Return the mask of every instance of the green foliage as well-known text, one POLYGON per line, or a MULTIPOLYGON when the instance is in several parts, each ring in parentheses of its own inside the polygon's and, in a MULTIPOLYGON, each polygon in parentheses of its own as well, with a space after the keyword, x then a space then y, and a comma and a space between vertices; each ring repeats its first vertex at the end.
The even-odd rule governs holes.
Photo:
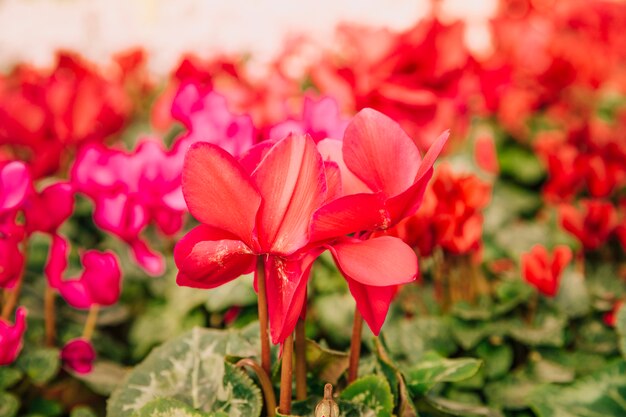
POLYGON ((457 359, 447 359, 433 353, 424 356, 420 362, 405 372, 407 384, 413 395, 424 395, 437 384, 443 382, 455 382, 464 380, 471 377, 477 373, 481 366, 481 361, 469 358, 457 359))
POLYGON ((342 413, 347 416, 352 415, 357 412, 362 416, 368 413, 373 413, 370 415, 377 417, 389 417, 394 407, 393 398, 389 385, 386 379, 380 376, 375 375, 371 375, 358 379, 351 384, 341 393, 340 398, 349 403, 352 407, 343 406, 339 403, 342 413))
POLYGON ((58 349, 50 348, 35 348, 31 349, 25 349, 19 357, 16 363, 19 368, 32 380, 34 384, 41 385, 46 383, 56 376, 60 368, 60 354, 58 349))
POLYGON ((158 398, 158 399, 151 401, 134 414, 133 417, 228 417, 228 414, 223 412, 206 413, 198 411, 181 401, 169 398, 158 398))
POLYGON ((5 417, 15 417, 17 414, 20 406, 20 402, 16 396, 12 394, 4 392, 0 392, 0 416, 5 417))
POLYGON ((241 357, 256 356, 258 348, 258 323, 241 330, 230 330, 222 331, 196 328, 178 338, 172 340, 156 349, 139 365, 132 370, 124 382, 112 395, 108 403, 107 414, 112 417, 130 416, 157 398, 171 398, 183 402, 194 409, 203 412, 224 411, 231 417, 240 416, 257 416, 261 413, 262 401, 260 391, 247 374, 225 361, 224 356, 241 357))

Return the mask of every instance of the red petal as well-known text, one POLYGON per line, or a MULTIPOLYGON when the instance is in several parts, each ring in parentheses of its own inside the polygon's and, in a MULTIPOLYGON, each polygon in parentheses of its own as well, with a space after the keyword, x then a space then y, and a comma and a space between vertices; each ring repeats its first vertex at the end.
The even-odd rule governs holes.
POLYGON ((311 267, 314 261, 323 250, 317 249, 304 254, 288 258, 269 256, 265 262, 266 282, 266 288, 271 337, 274 344, 282 343, 288 335, 292 333, 306 301, 306 289, 311 267))
POLYGON ((417 257, 413 250, 400 239, 389 236, 383 236, 366 240, 350 238, 345 238, 330 247, 331 252, 339 268, 345 276, 366 285, 377 286, 384 286, 395 285, 410 282, 417 278, 418 268, 417 257))
POLYGON ((231 155, 217 146, 206 143, 195 143, 186 154, 183 170, 182 181, 183 193, 191 214, 202 223, 228 231, 234 234, 243 241, 251 246, 256 215, 261 203, 261 197, 244 170, 231 155))
POLYGON ((161 276, 165 271, 165 261, 163 256, 149 248, 145 242, 138 238, 130 242, 129 242, 131 246, 133 257, 140 267, 151 276, 161 276))
POLYGON ((430 147, 423 159, 420 165, 414 181, 415 182, 419 181, 433 166, 437 158, 442 151, 449 137, 449 131, 445 131, 436 139, 430 147))
POLYGON ((291 136, 277 143, 264 158, 252 176, 263 198, 263 203, 259 212, 259 226, 257 231, 260 245, 263 250, 274 254, 289 255, 307 244, 309 228, 313 213, 323 204, 326 194, 326 181, 322 159, 312 139, 307 136, 291 136))
POLYGON ((326 201, 331 201, 341 196, 342 192, 341 173, 338 164, 332 161, 324 161, 324 166, 326 179, 327 191, 326 201))
POLYGON ((414 214, 422 203, 427 186, 433 174, 433 170, 431 167, 421 178, 405 191, 395 196, 388 199, 385 206, 389 213, 390 219, 389 227, 393 226, 403 219, 414 214))
POLYGON ((356 302, 357 308, 374 334, 378 335, 385 320, 390 305, 398 290, 398 286, 368 286, 347 278, 349 288, 356 302))
POLYGON ((177 278, 177 283, 182 286, 187 286, 197 288, 214 288, 252 271, 256 258, 251 249, 229 232, 201 225, 191 231, 179 241, 174 250, 174 258, 179 271, 177 278))
POLYGON ((421 159, 419 152, 415 144, 396 122, 381 113, 371 109, 362 109, 352 120, 345 132, 343 147, 343 157, 348 168, 372 190, 376 192, 382 191, 388 196, 396 195, 407 189, 414 183, 421 159))
POLYGON ((315 212, 311 226, 311 242, 319 242, 344 236, 348 234, 355 233, 362 231, 369 231, 381 228, 386 228, 390 221, 389 215, 385 209, 382 194, 353 194, 336 199, 325 205, 315 212))

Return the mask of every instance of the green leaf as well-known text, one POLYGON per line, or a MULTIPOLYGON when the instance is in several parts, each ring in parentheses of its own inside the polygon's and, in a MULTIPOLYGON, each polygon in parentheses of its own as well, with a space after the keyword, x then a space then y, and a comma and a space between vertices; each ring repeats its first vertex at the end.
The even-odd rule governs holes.
POLYGON ((507 375, 503 379, 491 382, 484 387, 484 392, 488 399, 490 405, 494 407, 515 410, 523 409, 528 407, 530 394, 537 385, 536 383, 532 381, 522 372, 517 372, 512 374, 507 375))
POLYGON ((7 389, 13 386, 23 378, 23 372, 19 369, 12 367, 0 366, 0 391, 7 389))
POLYGON ((512 327, 519 324, 510 319, 503 319, 488 321, 467 321, 454 318, 450 319, 450 328, 455 339, 465 350, 469 350, 473 348, 480 342, 486 338, 491 336, 500 337, 507 335, 512 327))
POLYGON ((327 382, 332 384, 336 384, 339 378, 349 366, 349 356, 344 352, 338 351, 322 347, 317 343, 308 339, 306 341, 306 357, 307 369, 314 375, 323 382, 327 382))
POLYGON ((626 307, 623 307, 618 310, 616 317, 616 329, 619 336, 619 346, 623 357, 626 358, 626 307))
POLYGON ((414 395, 419 396, 426 394, 429 390, 437 384, 443 382, 458 382, 469 378, 476 374, 481 366, 482 361, 472 358, 450 359, 444 358, 436 354, 430 354, 425 356, 421 362, 404 373, 408 387, 414 395))
POLYGON ((382 333, 385 344, 389 352, 393 359, 401 363, 416 363, 427 351, 435 351, 442 355, 448 355, 452 353, 457 349, 454 341, 450 334, 450 329, 445 320, 439 317, 417 317, 410 319, 404 318, 388 323, 383 329, 382 333))
POLYGON ((258 322, 240 330, 218 330, 197 328, 157 348, 140 364, 131 371, 125 381, 113 393, 108 403, 107 415, 113 417, 126 417, 141 409, 152 400, 163 397, 176 399, 202 412, 223 411, 232 417, 241 416, 259 417, 262 406, 262 399, 260 391, 247 374, 224 361, 224 356, 243 357, 253 357, 258 351, 258 322))
POLYGON ((87 374, 71 373, 74 377, 82 381, 94 392, 108 397, 124 379, 129 370, 129 369, 110 361, 96 361, 91 372, 87 374))
POLYGON ((510 328, 509 333, 511 337, 520 342, 532 346, 548 346, 563 347, 565 340, 565 327, 567 324, 567 320, 565 317, 552 314, 543 314, 536 317, 533 325, 527 325, 520 320, 516 320, 515 324, 510 328))
POLYGON ((574 318, 582 317, 588 314, 591 309, 591 299, 586 285, 584 276, 570 267, 563 275, 562 280, 560 284, 559 291, 555 299, 556 305, 560 311, 569 317, 574 318))
POLYGON ((531 396, 531 407, 541 417, 591 417, 622 416, 626 415, 626 361, 618 361, 595 373, 576 382, 570 386, 549 385, 538 388, 531 396))
POLYGON ((503 417, 503 414, 496 410, 480 405, 472 404, 468 404, 440 397, 437 397, 428 395, 425 400, 436 409, 449 415, 467 417, 473 416, 494 417, 503 417))
POLYGON ((85 406, 79 406, 74 408, 73 408, 70 414, 70 417, 97 417, 97 416, 94 411, 90 408, 85 406))
POLYGON ((501 175, 512 178, 517 182, 524 185, 537 185, 545 175, 545 170, 533 152, 529 149, 520 146, 512 145, 509 141, 509 146, 501 147, 498 153, 498 157, 501 175))
POLYGON ((479 358, 483 360, 485 376, 489 379, 497 379, 507 374, 510 370, 513 364, 514 355, 511 346, 505 343, 497 345, 485 341, 477 346, 476 353, 479 358))
POLYGON ((618 335, 615 330, 606 326, 598 319, 590 317, 582 324, 578 330, 576 340, 578 349, 588 352, 598 353, 607 355, 611 355, 618 351, 618 335))
POLYGON ((24 351, 19 357, 16 363, 18 367, 26 373, 26 374, 35 384, 40 385, 47 383, 56 376, 61 366, 59 350, 54 348, 35 348, 24 351))
POLYGON ((17 416, 18 411, 20 407, 20 402, 17 397, 10 393, 0 392, 0 416, 5 417, 13 417, 17 416))
POLYGON ((354 315, 355 301, 349 293, 338 294, 337 292, 329 295, 320 296, 313 299, 311 315, 314 321, 328 338, 329 340, 338 345, 345 345, 349 344, 354 315))
MULTIPOLYGON (((390 388, 388 383, 383 377, 376 375, 371 375, 358 379, 351 384, 340 394, 340 398, 353 404, 360 410, 363 416, 368 411, 376 417, 390 417, 393 410, 394 404, 390 388)), ((340 403, 340 409, 343 409, 340 403)))
POLYGON ((228 417, 227 413, 220 412, 210 413, 199 412, 183 402, 170 398, 159 398, 148 403, 132 416, 135 417, 228 417))

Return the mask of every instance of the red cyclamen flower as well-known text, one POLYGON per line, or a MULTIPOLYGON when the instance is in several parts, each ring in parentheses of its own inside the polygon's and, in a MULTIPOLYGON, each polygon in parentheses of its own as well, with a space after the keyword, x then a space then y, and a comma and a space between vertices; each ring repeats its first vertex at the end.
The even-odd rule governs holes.
POLYGON ((521 259, 522 265, 522 275, 527 282, 535 287, 543 294, 550 297, 554 297, 558 292, 561 275, 565 267, 572 260, 572 253, 569 247, 562 245, 555 247, 552 257, 544 247, 540 245, 535 245, 530 252, 523 254, 521 259))

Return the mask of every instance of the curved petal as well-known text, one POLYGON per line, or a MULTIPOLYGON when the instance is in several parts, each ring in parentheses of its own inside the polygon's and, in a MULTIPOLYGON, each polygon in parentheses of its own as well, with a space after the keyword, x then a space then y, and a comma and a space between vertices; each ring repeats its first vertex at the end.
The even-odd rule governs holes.
POLYGON ((57 288, 60 294, 68 304, 77 309, 89 309, 94 304, 86 287, 84 281, 77 279, 65 281, 57 288))
POLYGON ((387 227, 390 221, 389 215, 385 208, 382 194, 354 194, 338 198, 330 202, 322 207, 314 213, 311 225, 310 242, 319 242, 330 240, 350 234, 362 231, 369 231, 387 227))
POLYGON ((138 238, 136 238, 130 242, 133 258, 142 269, 151 276, 161 276, 165 271, 165 260, 162 255, 152 250, 145 242, 138 238))
POLYGON ((44 269, 47 280, 50 287, 58 289, 61 284, 63 275, 67 267, 67 260, 69 252, 69 245, 65 238, 59 235, 54 235, 50 245, 48 259, 44 269))
POLYGON ((326 197, 326 182, 323 161, 311 137, 291 135, 274 146, 251 175, 263 198, 263 203, 260 207, 257 234, 262 251, 283 255, 288 255, 305 246, 308 242, 310 222, 313 214, 323 203, 326 197))
POLYGON ((424 175, 405 191, 387 200, 385 206, 389 213, 390 218, 389 227, 393 226, 403 219, 414 214, 421 205, 429 182, 433 175, 433 170, 431 167, 424 175))
POLYGON ((23 344, 23 336, 27 326, 26 321, 27 310, 23 307, 19 307, 16 311, 14 324, 11 326, 0 317, 0 366, 9 365, 15 360, 22 348, 23 344))
POLYGON ((182 188, 190 213, 201 222, 207 225, 231 232, 248 245, 252 245, 256 216, 261 204, 261 196, 244 170, 231 155, 217 146, 207 143, 195 143, 188 151, 185 158, 182 177, 182 188))
POLYGON ((417 278, 418 270, 418 262, 417 257, 413 250, 400 239, 389 236, 383 236, 366 240, 350 238, 345 238, 335 243, 329 247, 334 258, 343 275, 363 284, 373 286, 385 286, 402 284, 413 281, 417 278))
POLYGON ((341 196, 342 192, 341 173, 338 164, 332 161, 324 161, 324 165, 326 180, 326 184, 327 192, 326 201, 331 201, 341 196))
POLYGON ((19 206, 25 198, 29 190, 31 182, 31 178, 28 169, 24 163, 17 161, 13 161, 3 166, 0 170, 0 213, 4 211, 12 210, 19 206))
POLYGON ((343 157, 348 168, 374 192, 383 192, 388 196, 397 195, 411 186, 415 180, 421 160, 420 154, 415 144, 396 122, 383 114, 372 109, 366 108, 357 113, 348 126, 345 133, 343 143, 343 157))
POLYGON ((174 249, 174 258, 179 271, 177 278, 178 285, 199 288, 213 288, 219 286, 253 270, 256 257, 251 249, 229 232, 214 228, 201 225, 191 231, 180 240, 174 249))
POLYGON ((378 335, 387 315, 390 305, 398 290, 398 286, 370 286, 362 284, 352 279, 346 278, 348 283, 349 289, 356 302, 357 308, 370 328, 374 335, 378 335))
POLYGON ((238 160, 240 164, 249 175, 254 171, 275 143, 273 140, 266 140, 259 143, 250 148, 249 150, 240 156, 238 160))
POLYGON ((266 286, 271 337, 274 344, 282 343, 288 335, 292 333, 306 301, 306 290, 311 268, 315 259, 324 250, 316 249, 301 255, 286 258, 274 256, 270 256, 265 260, 266 286))
POLYGON ((434 141, 425 155, 420 165, 414 181, 415 182, 419 181, 433 166, 437 158, 442 151, 449 137, 449 130, 446 130, 434 141))

